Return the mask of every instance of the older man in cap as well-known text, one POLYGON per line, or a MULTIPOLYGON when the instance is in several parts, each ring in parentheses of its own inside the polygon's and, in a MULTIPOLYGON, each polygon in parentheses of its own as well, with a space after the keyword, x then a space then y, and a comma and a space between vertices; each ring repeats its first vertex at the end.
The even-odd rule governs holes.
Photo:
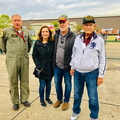
POLYGON ((106 67, 106 61, 105 52, 104 43, 103 39, 94 32, 95 27, 96 27, 94 18, 91 16, 87 16, 83 18, 83 25, 82 25, 84 32, 83 34, 77 36, 75 40, 73 48, 72 59, 70 63, 71 67, 71 72, 70 70, 71 75, 74 75, 74 98, 73 109, 73 113, 71 117, 71 120, 76 120, 79 115, 79 114, 81 111, 80 107, 81 103, 81 101, 84 89, 84 85, 86 84, 89 100, 89 108, 91 112, 90 115, 90 120, 97 120, 98 118, 99 108, 97 86, 103 83, 103 79, 106 67))
POLYGON ((69 106, 68 102, 69 102, 71 90, 71 81, 70 68, 70 64, 72 52, 72 49, 73 45, 76 35, 70 30, 69 25, 70 23, 68 17, 65 15, 61 15, 58 19, 59 27, 60 27, 55 33, 54 40, 55 38, 55 44, 54 61, 54 77, 56 90, 57 96, 57 100, 54 106, 56 108, 60 106, 62 102, 64 102, 62 108, 62 110, 67 110, 69 106), (63 97, 63 91, 62 82, 64 76, 65 89, 64 96, 64 100, 63 97))

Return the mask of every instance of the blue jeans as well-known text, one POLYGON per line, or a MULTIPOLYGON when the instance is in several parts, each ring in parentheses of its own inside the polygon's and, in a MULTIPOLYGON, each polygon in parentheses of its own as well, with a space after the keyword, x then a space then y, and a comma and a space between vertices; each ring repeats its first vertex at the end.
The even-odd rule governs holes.
POLYGON ((40 85, 39 86, 39 90, 40 100, 44 100, 44 92, 46 86, 46 98, 49 98, 50 97, 51 85, 51 81, 53 80, 49 80, 39 79, 40 85))
POLYGON ((54 70, 54 76, 56 91, 57 95, 57 99, 61 101, 62 101, 63 97, 63 93, 62 82, 64 76, 65 89, 64 96, 64 102, 69 102, 71 91, 72 86, 71 83, 71 78, 70 71, 64 71, 64 69, 62 69, 57 66, 56 66, 54 70))
POLYGON ((98 72, 99 74, 98 69, 95 70, 87 73, 81 73, 75 70, 74 75, 74 99, 73 108, 73 112, 79 114, 81 110, 80 108, 82 96, 84 91, 84 85, 86 82, 86 86, 89 99, 89 108, 91 112, 90 115, 90 117, 96 119, 98 118, 99 106, 98 99, 97 84, 98 72))

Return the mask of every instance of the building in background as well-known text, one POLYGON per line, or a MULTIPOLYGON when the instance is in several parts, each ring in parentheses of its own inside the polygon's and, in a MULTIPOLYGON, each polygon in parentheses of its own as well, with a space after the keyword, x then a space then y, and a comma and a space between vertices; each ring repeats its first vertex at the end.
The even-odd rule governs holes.
MULTIPOLYGON (((98 29, 95 31, 99 33, 101 29, 105 29, 107 33, 107 34, 116 35, 120 33, 120 15, 115 16, 115 15, 111 16, 94 16, 95 18, 95 20, 97 24, 97 28, 98 29)), ((36 36, 38 32, 38 29, 40 29, 40 27, 44 25, 49 25, 47 26, 51 25, 52 20, 53 21, 57 21, 58 18, 50 18, 52 19, 48 18, 50 19, 37 19, 23 20, 23 26, 26 26, 30 31, 31 32, 32 30, 32 34, 33 36, 33 32, 36 36), (29 29, 30 25, 32 29, 29 29)), ((82 22, 83 17, 75 17, 73 18, 69 18, 71 25, 70 23, 70 28, 71 28, 73 32, 75 32, 75 28, 77 24, 81 24, 82 22)))

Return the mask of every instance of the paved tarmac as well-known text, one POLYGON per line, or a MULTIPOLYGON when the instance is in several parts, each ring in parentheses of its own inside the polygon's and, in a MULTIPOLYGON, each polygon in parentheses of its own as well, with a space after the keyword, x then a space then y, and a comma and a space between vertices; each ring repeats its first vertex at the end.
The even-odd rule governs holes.
MULTIPOLYGON (((30 89, 30 93, 29 102, 31 103, 31 107, 27 108, 25 108, 21 103, 20 105, 20 109, 17 111, 13 111, 9 93, 9 87, 8 76, 5 64, 5 55, 0 55, 0 120, 70 120, 70 117, 72 113, 73 99, 73 87, 72 89, 71 98, 69 104, 69 109, 65 111, 62 111, 61 109, 62 105, 58 108, 54 108, 53 105, 49 105, 47 102, 47 107, 42 107, 40 104, 39 99, 38 88, 39 84, 38 79, 35 78, 32 73, 34 68, 34 63, 33 63, 31 55, 29 56, 30 60, 30 68, 29 72, 30 78, 30 83, 29 85, 30 89)), ((99 93, 100 111, 99 116, 99 120, 120 120, 120 73, 120 61, 115 60, 109 60, 108 63, 108 69, 105 76, 104 83, 101 85, 100 85, 98 89, 99 93)), ((88 107, 88 99, 86 89, 85 89, 82 101, 82 105, 81 106, 82 110, 78 120, 89 120, 89 112, 90 114, 88 107)), ((54 102, 56 102, 56 94, 54 82, 54 80, 53 78, 52 85, 51 96, 51 100, 54 102)), ((64 87, 64 82, 63 85, 64 87)))

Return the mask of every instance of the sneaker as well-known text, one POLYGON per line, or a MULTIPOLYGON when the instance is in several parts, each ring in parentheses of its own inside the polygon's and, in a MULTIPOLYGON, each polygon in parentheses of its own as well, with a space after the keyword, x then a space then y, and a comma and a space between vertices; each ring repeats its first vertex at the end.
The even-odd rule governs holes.
POLYGON ((13 110, 17 111, 19 108, 19 104, 14 104, 13 106, 13 110))
POLYGON ((62 101, 57 100, 55 104, 54 105, 55 108, 59 107, 62 102, 62 101))
POLYGON ((49 104, 53 104, 53 102, 48 98, 46 98, 46 100, 49 104))
POLYGON ((68 109, 69 105, 69 103, 65 102, 64 102, 62 106, 62 110, 64 111, 68 109))
POLYGON ((43 100, 40 101, 42 106, 45 107, 46 105, 45 101, 43 100))
POLYGON ((90 120, 97 120, 99 119, 90 118, 90 120))
POLYGON ((80 114, 77 114, 73 112, 73 113, 70 120, 77 120, 77 119, 79 115, 80 114))

